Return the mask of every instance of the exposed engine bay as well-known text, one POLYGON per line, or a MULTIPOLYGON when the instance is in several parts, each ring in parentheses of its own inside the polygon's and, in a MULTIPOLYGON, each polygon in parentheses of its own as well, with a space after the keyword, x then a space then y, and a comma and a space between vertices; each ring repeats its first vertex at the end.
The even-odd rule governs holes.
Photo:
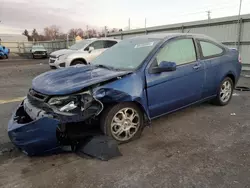
POLYGON ((77 144, 81 140, 85 139, 85 137, 93 135, 100 134, 100 132, 95 125, 95 122, 98 122, 98 118, 96 118, 102 111, 104 107, 102 103, 97 99, 93 97, 91 92, 87 91, 80 93, 74 94, 67 96, 58 96, 54 97, 46 96, 35 91, 31 89, 28 94, 26 99, 23 102, 24 115, 22 118, 30 121, 39 119, 45 117, 52 118, 58 120, 58 124, 56 132, 58 141, 61 145, 71 145, 73 150, 77 144))

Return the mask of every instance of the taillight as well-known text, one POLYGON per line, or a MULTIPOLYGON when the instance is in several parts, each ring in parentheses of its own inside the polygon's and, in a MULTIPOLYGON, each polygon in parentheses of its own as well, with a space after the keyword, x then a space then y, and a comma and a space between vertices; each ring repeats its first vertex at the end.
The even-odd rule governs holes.
POLYGON ((239 53, 238 58, 238 62, 241 63, 242 63, 241 57, 239 53))

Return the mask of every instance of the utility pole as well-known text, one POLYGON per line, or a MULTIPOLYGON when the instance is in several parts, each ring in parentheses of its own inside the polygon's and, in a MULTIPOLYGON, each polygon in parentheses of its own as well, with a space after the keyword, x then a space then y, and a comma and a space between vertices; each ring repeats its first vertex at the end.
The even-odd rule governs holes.
POLYGON ((66 37, 68 38, 66 38, 67 42, 66 43, 67 47, 66 48, 70 47, 69 46, 69 34, 68 32, 66 37))
POLYGON ((107 26, 104 27, 105 39, 107 35, 107 26))
POLYGON ((129 31, 131 29, 131 25, 130 18, 129 19, 129 24, 128 22, 129 26, 129 31))
POLYGON ((235 47, 236 45, 238 50, 239 49, 240 37, 240 20, 241 12, 242 0, 240 0, 239 8, 238 19, 237 24, 237 28, 238 38, 236 35, 236 39, 237 38, 235 42, 235 47), (238 42, 238 46, 237 44, 238 42))
POLYGON ((86 26, 87 32, 87 38, 89 38, 89 34, 88 25, 86 26))
POLYGON ((210 13, 211 15, 211 11, 209 10, 210 11, 205 11, 207 12, 208 20, 212 19, 211 18, 210 13))

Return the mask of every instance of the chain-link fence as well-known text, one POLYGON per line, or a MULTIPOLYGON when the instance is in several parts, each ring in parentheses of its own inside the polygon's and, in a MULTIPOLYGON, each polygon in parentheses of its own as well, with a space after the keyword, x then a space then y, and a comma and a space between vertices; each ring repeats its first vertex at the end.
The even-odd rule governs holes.
POLYGON ((72 45, 75 44, 75 40, 65 41, 67 40, 59 40, 55 41, 42 41, 30 42, 32 41, 26 42, 9 42, 1 41, 1 45, 5 46, 5 47, 9 48, 11 53, 17 54, 21 56, 26 56, 30 54, 31 53, 30 51, 33 45, 43 45, 47 51, 48 53, 48 54, 54 51, 67 48, 72 45))

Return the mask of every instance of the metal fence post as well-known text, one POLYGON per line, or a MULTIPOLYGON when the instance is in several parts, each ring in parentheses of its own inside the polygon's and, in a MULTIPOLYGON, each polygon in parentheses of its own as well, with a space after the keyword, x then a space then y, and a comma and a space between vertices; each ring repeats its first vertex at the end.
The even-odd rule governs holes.
POLYGON ((18 52, 21 53, 20 48, 20 42, 18 42, 18 52))
POLYGON ((243 20, 242 17, 239 21, 238 27, 238 31, 237 35, 238 33, 237 46, 237 50, 239 51, 241 39, 242 31, 242 26, 243 20))
POLYGON ((52 51, 54 51, 54 45, 53 41, 51 41, 52 51))

